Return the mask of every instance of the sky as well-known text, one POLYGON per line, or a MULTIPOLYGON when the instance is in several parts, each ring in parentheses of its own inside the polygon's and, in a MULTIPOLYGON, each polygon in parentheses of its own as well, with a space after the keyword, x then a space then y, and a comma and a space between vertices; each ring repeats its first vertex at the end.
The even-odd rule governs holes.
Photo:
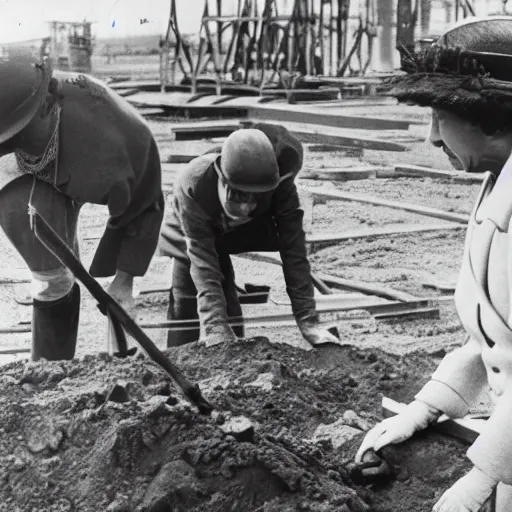
MULTIPOLYGON (((100 38, 135 35, 157 35, 165 33, 170 9, 170 0, 0 0, 0 43, 27 40, 48 36, 48 27, 45 22, 54 19, 61 21, 94 21, 93 34, 100 38), (141 24, 139 20, 147 18, 148 23, 141 24)), ((176 0, 179 27, 182 33, 194 33, 198 31, 205 0, 176 0)), ((223 7, 227 14, 235 14, 237 0, 223 0, 223 7)), ((477 7, 492 4, 501 4, 501 0, 476 0, 477 7)), ((294 0, 281 0, 277 3, 283 9, 289 10, 294 0)), ((210 5, 215 5, 216 1, 210 0, 210 5)), ((264 0, 257 0, 261 6, 264 0)))
MULTIPOLYGON (((170 0, 0 0, 0 43, 34 39, 46 36, 48 32, 48 27, 45 22, 53 19, 63 21, 94 21, 93 32, 98 38, 134 35, 160 34, 165 32, 170 9, 170 0), (150 23, 141 24, 139 20, 146 18, 150 23)), ((176 0, 180 28, 181 32, 197 32, 202 12, 203 0, 176 0)))

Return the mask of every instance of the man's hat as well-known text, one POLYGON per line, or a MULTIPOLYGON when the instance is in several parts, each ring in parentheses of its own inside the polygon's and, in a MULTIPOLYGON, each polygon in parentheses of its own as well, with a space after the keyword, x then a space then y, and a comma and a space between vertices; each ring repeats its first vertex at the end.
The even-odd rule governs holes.
POLYGON ((221 151, 220 165, 216 166, 218 174, 231 188, 246 192, 260 193, 274 190, 279 184, 279 167, 274 149, 269 139, 260 129, 241 129, 232 133, 226 140, 221 151))
POLYGON ((34 117, 45 100, 51 76, 51 71, 45 64, 37 62, 35 58, 28 54, 17 52, 11 52, 7 54, 0 54, 0 144, 11 138, 25 128, 34 117))

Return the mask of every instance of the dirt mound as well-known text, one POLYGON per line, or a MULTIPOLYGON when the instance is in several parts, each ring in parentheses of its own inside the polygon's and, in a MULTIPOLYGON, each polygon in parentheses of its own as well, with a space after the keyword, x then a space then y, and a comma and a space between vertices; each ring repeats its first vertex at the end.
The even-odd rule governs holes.
POLYGON ((107 353, 62 363, 11 364, 3 367, 0 379, 0 511, 106 511, 110 512, 207 511, 338 511, 430 511, 435 498, 468 467, 463 459, 464 445, 429 434, 401 447, 387 450, 387 457, 399 471, 399 480, 379 490, 357 487, 346 470, 365 431, 379 418, 381 394, 408 401, 434 368, 421 353, 402 358, 375 351, 361 351, 352 347, 325 347, 307 353, 260 338, 208 349, 198 345, 169 350, 169 354, 201 388, 217 409, 211 417, 200 416, 177 392, 165 375, 142 354, 127 360, 112 359, 107 353))

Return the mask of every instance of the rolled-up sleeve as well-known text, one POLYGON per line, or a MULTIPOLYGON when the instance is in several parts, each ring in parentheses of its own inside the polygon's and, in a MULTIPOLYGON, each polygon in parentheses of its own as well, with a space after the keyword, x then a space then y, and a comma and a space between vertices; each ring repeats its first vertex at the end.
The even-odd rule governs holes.
POLYGON ((446 355, 432 376, 431 380, 422 388, 415 398, 424 402, 431 406, 436 408, 452 418, 459 418, 467 414, 471 405, 475 402, 487 383, 487 377, 485 368, 481 355, 481 349, 479 343, 471 336, 463 346, 446 355))

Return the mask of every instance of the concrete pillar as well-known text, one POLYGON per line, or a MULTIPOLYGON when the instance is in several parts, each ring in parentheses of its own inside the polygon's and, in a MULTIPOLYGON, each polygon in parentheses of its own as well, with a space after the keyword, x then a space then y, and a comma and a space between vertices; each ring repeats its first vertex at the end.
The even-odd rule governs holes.
POLYGON ((432 0, 420 0, 420 4, 421 30, 421 37, 428 37, 430 30, 430 20, 431 16, 432 0))
POLYGON ((377 8, 378 20, 378 38, 375 46, 380 49, 379 62, 379 70, 384 72, 393 71, 394 67, 395 53, 395 43, 393 35, 394 9, 394 0, 379 0, 377 8))

